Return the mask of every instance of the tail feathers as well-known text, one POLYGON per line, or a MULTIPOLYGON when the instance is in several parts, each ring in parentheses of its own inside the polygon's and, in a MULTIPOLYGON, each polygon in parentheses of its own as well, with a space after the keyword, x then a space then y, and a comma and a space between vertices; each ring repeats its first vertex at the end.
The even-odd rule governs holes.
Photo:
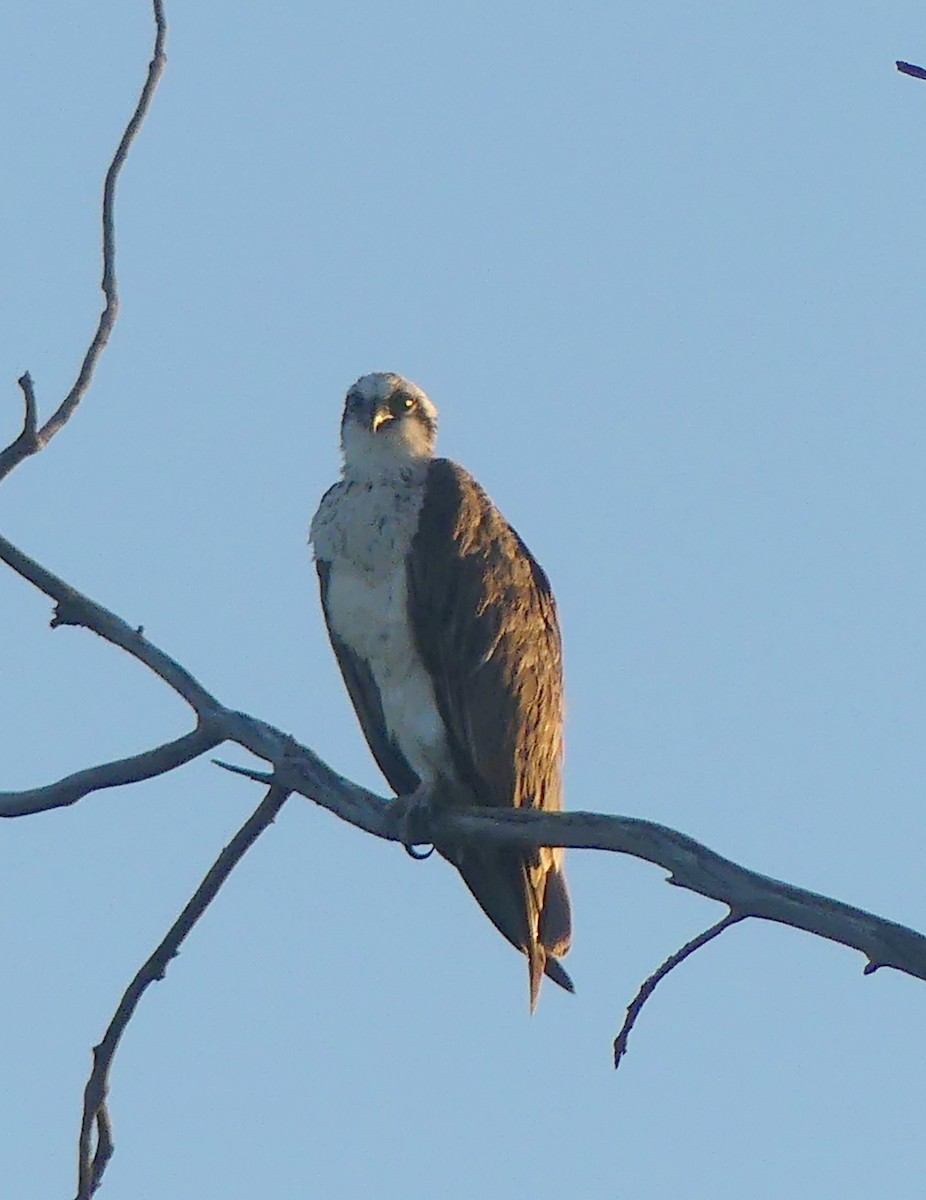
POLYGON ((529 969, 529 998, 530 1012, 534 1013, 539 996, 542 981, 546 966, 546 954, 544 948, 540 945, 535 944, 528 947, 526 951, 529 969))
POLYGON ((547 874, 541 909, 536 938, 531 931, 532 891, 526 865, 522 855, 505 850, 466 855, 455 864, 470 890, 486 914, 504 936, 528 957, 531 1012, 535 1008, 544 975, 569 992, 575 991, 571 979, 557 959, 569 949, 571 937, 571 908, 564 875, 560 867, 552 867, 547 874))
POLYGON ((551 980, 570 993, 574 993, 575 989, 571 978, 562 966, 557 958, 547 955, 545 963, 544 972, 551 980))
POLYGON ((529 967, 530 1007, 531 1014, 535 1010, 544 974, 569 993, 574 993, 574 986, 570 977, 557 958, 547 953, 542 945, 536 945, 526 951, 529 967))
POLYGON ((561 866, 553 866, 546 875, 542 909, 539 920, 538 937, 549 954, 560 957, 566 954, 570 948, 572 923, 571 904, 564 873, 561 866))
MULTIPOLYGON (((572 980, 557 959, 568 952, 571 942, 571 903, 562 866, 553 866, 547 873, 545 881, 542 907, 539 915, 538 928, 539 953, 543 961, 543 972, 552 980, 571 993, 575 991, 572 980)), ((531 964, 530 978, 531 984, 531 1012, 536 1002, 533 963, 531 964)), ((535 988, 539 992, 540 977, 538 976, 535 988)))

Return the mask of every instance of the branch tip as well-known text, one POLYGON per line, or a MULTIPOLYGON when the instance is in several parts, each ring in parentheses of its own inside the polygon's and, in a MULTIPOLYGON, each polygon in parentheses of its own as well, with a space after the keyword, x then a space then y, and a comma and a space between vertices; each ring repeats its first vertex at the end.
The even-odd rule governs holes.
POLYGON ((622 1058, 626 1052, 630 1034, 644 1005, 652 994, 659 982, 697 950, 715 938, 726 929, 743 919, 743 915, 738 913, 730 906, 726 916, 688 942, 666 960, 641 986, 637 994, 628 1007, 626 1016, 621 1028, 613 1043, 613 1060, 615 1071, 619 1066, 622 1058))
POLYGON ((25 409, 24 424, 21 436, 30 438, 35 441, 37 426, 37 406, 32 377, 27 370, 17 381, 23 393, 25 409))
POLYGON ((907 62, 898 59, 895 64, 898 71, 916 78, 926 79, 926 69, 917 65, 907 62))
POLYGON ((231 773, 248 778, 254 781, 267 785, 273 782, 274 777, 272 773, 258 771, 228 763, 222 760, 212 758, 211 762, 215 765, 231 773))
POLYGON ((32 378, 27 370, 17 381, 24 398, 24 411, 23 426, 20 433, 0 454, 0 481, 20 462, 42 448, 37 430, 37 407, 32 378))

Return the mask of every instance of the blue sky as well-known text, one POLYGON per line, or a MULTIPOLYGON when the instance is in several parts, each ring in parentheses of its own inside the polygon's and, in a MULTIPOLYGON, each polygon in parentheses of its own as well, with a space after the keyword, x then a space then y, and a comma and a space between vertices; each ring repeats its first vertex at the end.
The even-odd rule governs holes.
MULTIPOLYGON (((67 431, 3 485, 0 528, 28 552, 145 631, 224 700, 291 731, 347 775, 382 790, 326 645, 305 538, 316 499, 336 475, 339 409, 346 386, 367 370, 398 370, 422 384, 442 410, 441 449, 481 479, 547 569, 559 599, 567 655, 569 806, 647 817, 683 830, 746 865, 924 929, 924 453, 926 84, 895 73, 894 59, 926 59, 923 5, 464 5, 203 3, 170 6, 169 67, 124 176, 117 208, 123 312, 90 394, 67 431)), ((638 861, 575 851, 568 862, 576 912, 575 998, 547 989, 529 1019, 525 971, 442 862, 416 863, 295 797, 243 863, 128 1029, 112 1078, 116 1150, 101 1196, 390 1198, 686 1196, 837 1199, 918 1193, 923 1177, 924 984, 885 970, 863 980, 861 955, 790 930, 747 922, 708 947, 666 981, 645 1010, 618 1075, 610 1069, 610 1042, 639 983, 667 954, 722 913, 638 861)), ((71 1195, 80 1098, 90 1055, 124 987, 260 793, 205 763, 2 829, 1 1141, 6 1191, 19 1200, 71 1195)), ((18 374, 30 368, 46 414, 71 383, 96 318, 100 182, 151 53, 146 3, 8 4, 0 24, 0 142, 3 146, 0 439, 19 429, 18 374)), ((184 706, 136 664, 81 630, 48 631, 49 604, 6 571, 0 574, 0 788, 28 787, 178 735, 189 726, 184 706)))

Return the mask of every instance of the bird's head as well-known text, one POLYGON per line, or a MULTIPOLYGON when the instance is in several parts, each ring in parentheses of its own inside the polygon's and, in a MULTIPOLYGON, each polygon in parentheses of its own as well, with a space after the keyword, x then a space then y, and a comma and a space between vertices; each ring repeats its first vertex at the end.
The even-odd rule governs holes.
POLYGON ((437 435, 437 409, 423 390, 408 380, 393 373, 378 372, 362 376, 347 392, 341 427, 341 439, 346 475, 367 479, 381 477, 430 460, 433 454, 437 435))

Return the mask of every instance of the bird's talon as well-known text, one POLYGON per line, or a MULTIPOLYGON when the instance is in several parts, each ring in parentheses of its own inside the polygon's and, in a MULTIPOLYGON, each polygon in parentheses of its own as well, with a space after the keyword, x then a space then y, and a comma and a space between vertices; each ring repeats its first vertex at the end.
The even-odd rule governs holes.
POLYGON ((434 848, 429 839, 430 809, 428 798, 417 793, 404 796, 399 796, 391 803, 397 830, 397 837, 411 857, 420 860, 431 856, 434 848), (427 850, 420 852, 415 848, 421 846, 428 846, 427 850))

